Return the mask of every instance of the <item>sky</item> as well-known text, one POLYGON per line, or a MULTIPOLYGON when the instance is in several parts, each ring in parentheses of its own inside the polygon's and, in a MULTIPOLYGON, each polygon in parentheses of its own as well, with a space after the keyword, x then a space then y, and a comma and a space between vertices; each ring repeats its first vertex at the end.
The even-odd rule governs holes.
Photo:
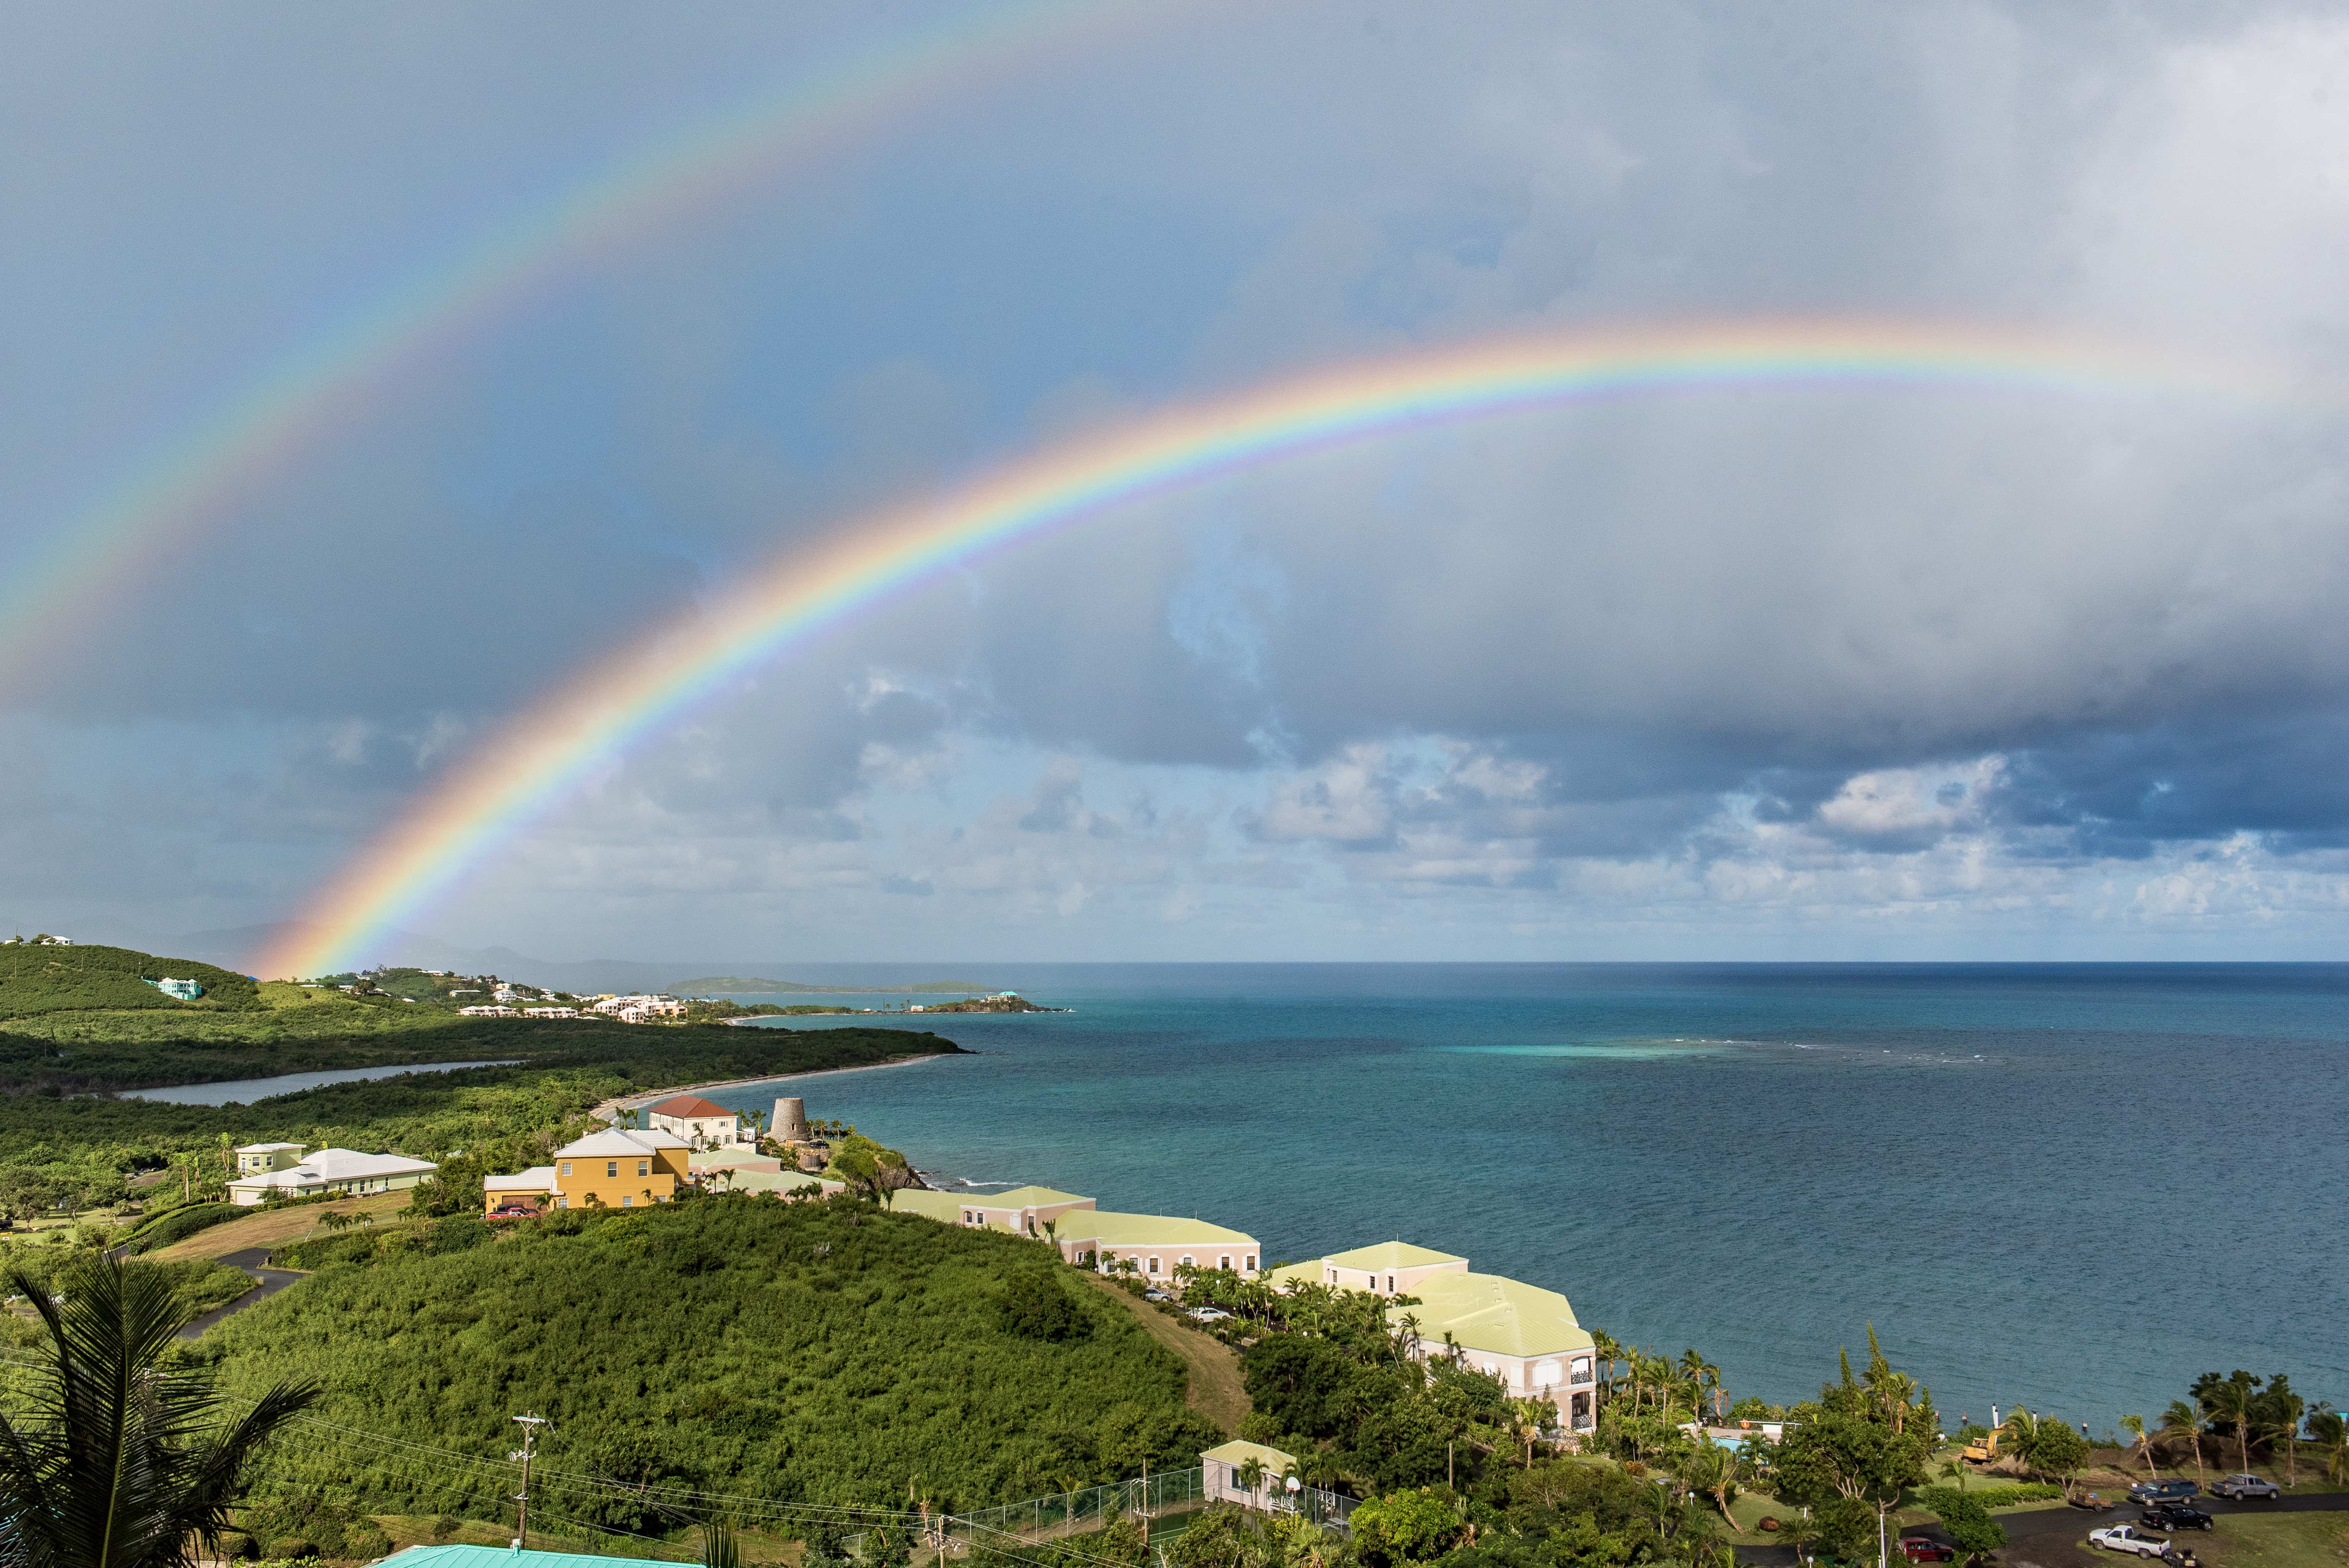
POLYGON ((0 26, 0 572, 26 574, 134 474, 316 344, 526 212, 746 105, 979 20, 1014 37, 793 159, 580 255, 386 375, 191 526, 162 532, 0 668, 0 918, 44 930, 205 931, 285 920, 438 778, 574 673, 884 504, 947 491, 1002 461, 1165 408, 1361 359, 1500 338, 1816 317, 1956 325, 2251 369, 2280 392, 1862 386, 1667 390, 1384 437, 1132 504, 931 581, 733 682, 604 763, 409 921, 440 941, 544 955, 870 960, 2339 958, 2349 954, 2349 16, 2298 5, 1145 4, 1102 15, 934 5, 629 6, 18 7, 0 26))

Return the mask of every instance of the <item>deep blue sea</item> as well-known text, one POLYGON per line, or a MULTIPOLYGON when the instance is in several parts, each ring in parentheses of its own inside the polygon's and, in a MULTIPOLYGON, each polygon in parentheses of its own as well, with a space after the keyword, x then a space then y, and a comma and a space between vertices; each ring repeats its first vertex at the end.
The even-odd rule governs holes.
MULTIPOLYGON (((1924 1377, 1949 1418, 2022 1403, 2106 1430, 2122 1412, 2155 1413, 2200 1370, 2288 1371, 2302 1393, 2349 1405, 2342 1319, 2348 1274, 2349 965, 1012 965, 786 969, 805 982, 975 978, 1074 1012, 1040 1016, 947 1016, 928 1025, 980 1055, 795 1080, 812 1115, 847 1119, 945 1181, 1037 1181, 1095 1196, 1102 1207, 1196 1215, 1248 1230, 1279 1260, 1400 1237, 1568 1294, 1583 1323, 1673 1355, 1693 1346, 1723 1368, 1729 1393, 1780 1400, 1810 1393, 1872 1323, 1895 1362, 1924 1377)), ((763 1088, 712 1097, 747 1108, 778 1092, 763 1088)))

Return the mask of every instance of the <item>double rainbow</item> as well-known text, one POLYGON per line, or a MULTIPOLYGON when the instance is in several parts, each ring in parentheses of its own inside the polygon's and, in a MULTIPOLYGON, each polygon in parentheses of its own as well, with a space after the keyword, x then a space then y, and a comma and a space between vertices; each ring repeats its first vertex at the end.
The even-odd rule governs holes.
POLYGON ((1798 322, 1459 346, 1322 372, 1091 435, 1012 463, 947 496, 871 515, 819 549, 785 557, 725 597, 647 641, 595 665, 546 700, 508 723, 441 779, 320 891, 288 938, 256 957, 255 973, 312 975, 359 957, 378 934, 429 901, 563 797, 585 769, 737 676, 869 607, 990 552, 1128 502, 1319 449, 1433 425, 1595 398, 1687 389, 1822 386, 1938 386, 2106 396, 2118 392, 2261 393, 2266 385, 2251 376, 2109 347, 1955 328, 1798 322))
POLYGON ((902 116, 931 98, 1033 59, 1050 46, 1072 46, 1145 14, 1137 7, 1089 5, 1078 0, 1030 0, 1027 4, 968 7, 932 29, 897 37, 823 76, 800 81, 616 162, 578 186, 509 221, 304 346, 196 428, 157 451, 31 557, 0 575, 0 669, 23 669, 45 643, 160 547, 233 514, 233 507, 322 438, 357 420, 402 369, 432 363, 435 354, 543 293, 576 266, 902 116))

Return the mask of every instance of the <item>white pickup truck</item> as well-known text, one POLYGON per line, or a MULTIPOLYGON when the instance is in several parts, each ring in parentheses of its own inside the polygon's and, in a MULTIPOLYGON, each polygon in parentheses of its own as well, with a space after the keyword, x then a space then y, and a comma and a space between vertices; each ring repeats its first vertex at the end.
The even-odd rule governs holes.
POLYGON ((2104 1550, 2130 1552, 2144 1557, 2160 1557, 2169 1549, 2169 1542, 2167 1539, 2151 1534, 2140 1527, 2124 1524, 2089 1532, 2088 1542, 2092 1547, 2104 1550))
POLYGON ((2232 1499, 2259 1498, 2272 1500, 2280 1498, 2280 1489, 2271 1480, 2251 1474, 2239 1473, 2225 1476, 2212 1485, 2210 1490, 2214 1494, 2232 1499))

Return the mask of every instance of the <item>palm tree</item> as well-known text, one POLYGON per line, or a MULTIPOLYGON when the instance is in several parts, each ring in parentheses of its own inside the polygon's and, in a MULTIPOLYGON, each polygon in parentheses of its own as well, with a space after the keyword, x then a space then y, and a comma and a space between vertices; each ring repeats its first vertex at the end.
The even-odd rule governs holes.
POLYGON ((2252 1387, 2247 1383, 2230 1380, 2214 1384, 2205 1396, 2211 1418, 2223 1426, 2232 1426, 2239 1439, 2239 1459, 2241 1470, 2248 1471, 2248 1442, 2251 1428, 2257 1415, 2256 1399, 2252 1387))
POLYGON ((2321 1403, 2307 1419, 2309 1439, 2320 1445, 2325 1456, 2325 1472, 2327 1479, 2338 1483, 2349 1480, 2349 1419, 2321 1403))
POLYGON ((5 1556, 30 1568, 191 1568, 201 1545, 214 1553, 249 1461, 262 1443, 317 1398, 316 1383, 280 1383, 233 1423, 221 1423, 225 1399, 200 1379, 161 1369, 163 1356, 190 1315, 160 1270, 102 1259, 86 1261, 60 1281, 67 1299, 61 1307, 44 1288, 12 1269, 8 1280, 37 1310, 47 1334, 35 1387, 16 1419, 0 1418, 0 1506, 7 1520, 5 1556))
POLYGON ((2137 1449, 2147 1465, 2149 1476, 2158 1477, 2152 1455, 2152 1439, 2141 1416, 2131 1414, 2120 1417, 2120 1426, 2129 1436, 2133 1446, 2137 1449))
POLYGON ((2198 1485, 2206 1478, 2199 1443, 2203 1422, 2199 1411, 2186 1400, 2174 1400, 2167 1407, 2162 1418, 2162 1426, 2158 1435, 2166 1439, 2182 1437, 2190 1441, 2197 1467, 2198 1485))

